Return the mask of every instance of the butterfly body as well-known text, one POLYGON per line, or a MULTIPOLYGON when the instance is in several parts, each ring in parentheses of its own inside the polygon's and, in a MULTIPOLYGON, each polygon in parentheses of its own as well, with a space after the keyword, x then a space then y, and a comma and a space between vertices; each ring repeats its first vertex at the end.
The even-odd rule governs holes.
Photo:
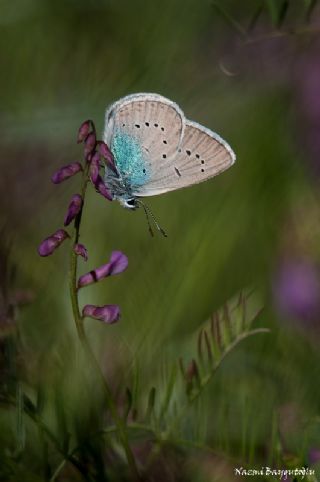
POLYGON ((123 98, 113 104, 107 109, 104 136, 104 141, 109 145, 114 157, 116 173, 110 167, 106 169, 105 182, 114 199, 118 200, 125 208, 134 209, 138 207, 137 198, 159 194, 185 187, 204 181, 220 173, 232 165, 235 161, 235 155, 230 146, 219 136, 210 130, 185 118, 184 114, 177 104, 157 94, 134 94, 123 98))

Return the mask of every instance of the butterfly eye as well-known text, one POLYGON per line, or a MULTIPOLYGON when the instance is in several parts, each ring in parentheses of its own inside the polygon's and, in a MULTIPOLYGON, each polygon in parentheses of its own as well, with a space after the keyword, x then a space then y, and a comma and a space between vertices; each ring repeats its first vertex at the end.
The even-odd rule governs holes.
POLYGON ((130 209, 135 209, 137 207, 135 198, 132 198, 125 201, 125 207, 129 208, 130 209))

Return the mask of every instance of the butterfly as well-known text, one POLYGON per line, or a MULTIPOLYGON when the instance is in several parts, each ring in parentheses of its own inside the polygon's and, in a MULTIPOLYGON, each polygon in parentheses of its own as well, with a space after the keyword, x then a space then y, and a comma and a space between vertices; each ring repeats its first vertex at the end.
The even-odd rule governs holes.
MULTIPOLYGON (((126 208, 135 209, 141 205, 144 209, 148 218, 145 204, 141 202, 141 197, 157 195, 199 183, 219 174, 234 164, 236 157, 229 144, 217 134, 205 127, 186 118, 183 112, 176 103, 158 94, 148 93, 139 93, 126 96, 115 102, 106 110, 103 140, 109 146, 114 157, 115 170, 107 167, 105 175, 105 183, 113 198, 126 208)), ((159 230, 164 232, 156 222, 151 212, 149 211, 159 230)))

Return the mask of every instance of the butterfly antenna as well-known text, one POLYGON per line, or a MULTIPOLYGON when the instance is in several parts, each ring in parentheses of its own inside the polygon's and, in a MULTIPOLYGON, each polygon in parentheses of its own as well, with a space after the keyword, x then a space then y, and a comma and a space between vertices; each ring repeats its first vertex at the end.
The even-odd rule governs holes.
POLYGON ((142 202, 138 201, 141 205, 143 208, 144 212, 146 216, 147 221, 150 235, 153 237, 154 235, 150 222, 149 215, 145 205, 142 202))
POLYGON ((152 219, 156 227, 161 233, 164 237, 167 237, 167 235, 165 231, 161 227, 158 223, 154 215, 149 207, 140 200, 137 200, 138 204, 139 204, 143 207, 147 220, 150 234, 153 236, 153 233, 150 222, 150 218, 152 219))

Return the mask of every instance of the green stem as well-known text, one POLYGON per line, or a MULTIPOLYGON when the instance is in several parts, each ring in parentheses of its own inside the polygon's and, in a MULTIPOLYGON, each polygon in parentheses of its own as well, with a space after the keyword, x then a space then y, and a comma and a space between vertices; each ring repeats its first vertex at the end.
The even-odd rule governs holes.
MULTIPOLYGON (((126 455, 127 462, 130 469, 133 480, 138 481, 140 478, 134 457, 130 447, 126 428, 124 422, 118 413, 109 385, 102 372, 99 364, 87 340, 83 323, 83 318, 81 315, 79 305, 77 283, 77 263, 78 257, 74 251, 74 246, 78 242, 80 235, 80 227, 82 215, 82 207, 75 220, 70 258, 69 286, 73 315, 78 335, 82 345, 90 360, 96 369, 102 382, 109 410, 113 420, 118 430, 119 438, 126 455)), ((88 176, 89 166, 87 165, 83 173, 81 189, 81 194, 83 202, 83 207, 88 181, 88 176)))

